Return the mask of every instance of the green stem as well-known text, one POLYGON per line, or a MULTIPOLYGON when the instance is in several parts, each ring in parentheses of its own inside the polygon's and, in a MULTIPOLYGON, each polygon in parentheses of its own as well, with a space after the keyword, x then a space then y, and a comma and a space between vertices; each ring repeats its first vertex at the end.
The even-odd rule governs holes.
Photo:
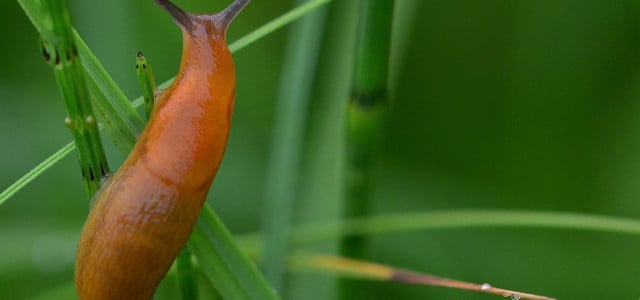
POLYGON ((102 178, 108 174, 109 170, 99 133, 97 122, 90 104, 83 71, 79 60, 77 47, 74 41, 67 1, 45 1, 41 3, 42 14, 44 18, 49 19, 41 29, 42 47, 44 57, 53 68, 57 83, 69 115, 64 122, 72 131, 74 141, 77 146, 84 183, 87 194, 90 198, 97 192, 101 184, 102 178))
MULTIPOLYGON (((370 208, 371 172, 379 137, 387 106, 387 96, 388 66, 391 35, 391 28, 394 4, 394 0, 361 0, 359 25, 355 54, 355 63, 352 84, 352 95, 347 107, 347 168, 343 214, 347 218, 367 216, 370 208)), ((361 258, 365 256, 366 242, 363 237, 349 237, 342 240, 341 249, 342 255, 355 258, 361 258)), ((352 299, 361 298, 367 289, 350 280, 344 280, 341 284, 341 299, 352 299)))
POLYGON ((197 282, 195 278, 195 269, 193 265, 192 256, 190 251, 186 245, 181 251, 176 260, 176 276, 178 284, 178 288, 181 296, 180 299, 185 300, 194 300, 198 299, 198 295, 197 282))
MULTIPOLYGON (((283 72, 281 76, 274 128, 273 128, 265 195, 265 207, 263 219, 263 227, 265 234, 265 254, 264 265, 265 275, 275 289, 283 293, 284 289, 285 260, 288 253, 288 239, 293 220, 293 212, 299 184, 298 177, 300 166, 300 160, 304 144, 304 133, 313 80, 314 71, 317 64, 318 52, 326 14, 324 10, 310 14, 299 22, 298 26, 292 26, 284 55, 288 58, 283 65, 283 72)), ((297 0, 296 5, 306 2, 308 0, 297 0)))
POLYGON ((138 52, 136 59, 136 72, 139 84, 142 92, 142 96, 144 100, 144 104, 147 120, 149 119, 154 106, 155 98, 154 93, 155 95, 156 86, 154 77, 152 71, 151 66, 145 57, 142 52, 138 52))

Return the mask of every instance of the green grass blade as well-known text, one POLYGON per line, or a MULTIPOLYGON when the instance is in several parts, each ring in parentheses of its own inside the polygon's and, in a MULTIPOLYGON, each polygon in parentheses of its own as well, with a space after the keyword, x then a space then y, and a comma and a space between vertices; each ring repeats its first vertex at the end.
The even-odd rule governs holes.
MULTIPOLYGON (((264 269, 266 277, 276 290, 284 291, 285 260, 287 256, 289 235, 293 220, 293 213, 299 184, 298 180, 302 153, 303 149, 308 107, 310 100, 315 70, 317 63, 325 19, 326 11, 319 11, 299 21, 298 26, 292 27, 285 51, 285 57, 290 58, 284 61, 275 113, 274 127, 272 131, 271 144, 265 187, 265 208, 263 212, 263 230, 265 234, 264 269)), ((303 3, 309 1, 299 0, 295 3, 303 3)))
POLYGON ((17 192, 36 178, 40 174, 41 174, 54 165, 63 158, 74 150, 75 146, 74 142, 70 142, 54 153, 39 164, 35 167, 29 171, 8 187, 0 193, 0 206, 17 192))
POLYGON ((117 85, 77 32, 74 29, 74 37, 78 46, 78 50, 85 69, 89 76, 89 86, 91 94, 96 97, 94 99, 94 104, 101 107, 108 113, 107 117, 100 120, 108 130, 109 136, 114 142, 121 154, 126 155, 130 150, 136 139, 135 135, 140 133, 144 129, 145 123, 132 104, 121 89, 117 85))
POLYGON ((91 79, 96 82, 102 92, 106 95, 106 99, 98 99, 103 101, 107 104, 113 106, 126 123, 123 125, 119 125, 130 129, 131 132, 135 134, 141 133, 145 126, 145 122, 135 108, 96 57, 76 31, 74 29, 74 37, 78 45, 78 50, 83 64, 91 79))
POLYGON ((491 210, 458 210, 454 211, 443 211, 381 215, 346 220, 341 222, 302 226, 295 229, 292 234, 292 244, 299 245, 334 239, 347 236, 370 235, 421 230, 465 229, 476 228, 515 228, 524 227, 528 228, 576 230, 617 234, 640 235, 640 220, 616 217, 564 212, 509 211, 491 210))
MULTIPOLYGON (((307 224, 296 226, 292 231, 290 244, 295 248, 342 238, 348 236, 369 236, 399 232, 465 229, 506 228, 526 228, 560 230, 571 230, 640 236, 640 220, 620 217, 578 213, 545 211, 499 210, 455 210, 449 211, 415 212, 377 215, 332 222, 327 222, 316 224, 307 224)), ((257 234, 245 234, 235 238, 239 244, 255 253, 259 253, 263 247, 261 237, 257 234)))
POLYGON ((188 242, 189 249, 196 255, 202 269, 216 289, 225 299, 279 299, 274 291, 260 274, 255 266, 236 245, 228 230, 210 207, 205 206, 198 221, 198 224, 188 242))
POLYGON ((229 45, 230 52, 236 52, 242 49, 269 34, 289 24, 323 5, 333 1, 331 0, 311 0, 302 5, 299 6, 280 16, 241 38, 229 45))

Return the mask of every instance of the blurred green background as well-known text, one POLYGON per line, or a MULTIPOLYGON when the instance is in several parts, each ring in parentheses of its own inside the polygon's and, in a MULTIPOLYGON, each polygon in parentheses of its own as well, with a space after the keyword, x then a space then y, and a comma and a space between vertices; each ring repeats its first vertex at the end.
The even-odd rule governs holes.
MULTIPOLYGON (((578 212, 638 218, 640 208, 640 1, 555 0, 551 1, 397 0, 391 71, 391 110, 375 173, 374 208, 377 213, 429 211, 443 209, 516 209, 578 212)), ((640 240, 633 236, 548 229, 471 229, 397 233, 372 237, 371 260, 437 275, 567 299, 638 299, 639 295, 640 264, 634 263, 640 250, 640 240)), ((25 299, 72 281, 75 243, 88 208, 75 157, 69 156, 0 207, 0 299, 25 299)), ((0 139, 0 188, 4 188, 71 139, 63 123, 65 113, 51 71, 41 57, 37 34, 15 0, 0 1, 0 139)), ((238 80, 236 110, 227 155, 210 194, 210 202, 234 233, 256 232, 259 227, 274 106, 287 31, 281 30, 235 54, 238 80)), ((339 30, 353 30, 355 0, 337 0, 331 6, 318 74, 331 79, 316 86, 308 126, 296 221, 310 222, 334 219, 339 208, 343 111, 349 76, 344 66, 350 63, 351 35, 335 40, 339 30)), ((176 73, 181 49, 180 33, 167 16, 150 1, 71 1, 73 21, 81 35, 130 98, 139 96, 134 68, 135 54, 140 50, 151 60, 158 83, 176 73)), ((378 282, 369 289, 371 299, 495 299, 500 297, 436 288, 378 282)), ((291 1, 254 1, 232 26, 228 36, 230 42, 282 13, 291 7, 291 1)), ((287 296, 292 299, 326 299, 335 297, 331 276, 296 272, 287 296)), ((190 11, 212 11, 227 5, 226 1, 184 0, 175 2, 190 11)), ((111 145, 107 145, 113 168, 124 160, 111 145)))

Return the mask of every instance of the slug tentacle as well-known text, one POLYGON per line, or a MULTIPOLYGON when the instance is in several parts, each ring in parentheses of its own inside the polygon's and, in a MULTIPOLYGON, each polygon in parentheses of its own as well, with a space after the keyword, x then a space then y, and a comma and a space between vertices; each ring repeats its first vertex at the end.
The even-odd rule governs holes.
POLYGON ((214 16, 214 21, 218 27, 224 31, 226 31, 229 25, 233 20, 243 9, 251 0, 236 0, 230 5, 222 11, 214 16))
POLYGON ((155 2, 169 13, 177 24, 185 29, 185 30, 190 31, 193 26, 193 15, 186 12, 174 4, 170 1, 166 0, 154 0, 155 2))

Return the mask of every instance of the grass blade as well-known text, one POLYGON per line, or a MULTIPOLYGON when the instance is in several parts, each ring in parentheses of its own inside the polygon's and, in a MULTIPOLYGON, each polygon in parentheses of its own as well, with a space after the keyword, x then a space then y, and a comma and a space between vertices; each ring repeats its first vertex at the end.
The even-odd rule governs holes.
POLYGON ((231 235, 223 224, 210 207, 205 206, 198 221, 197 226, 188 242, 188 246, 197 257, 204 272, 221 295, 226 299, 279 299, 274 291, 260 274, 255 266, 236 245, 231 235))
POLYGON ((488 284, 477 284, 406 270, 393 267, 381 264, 335 256, 316 254, 295 255, 289 260, 295 267, 309 269, 317 271, 326 271, 338 275, 362 280, 363 279, 379 281, 387 281, 430 286, 436 286, 466 290, 497 295, 514 299, 549 300, 554 300, 554 298, 516 291, 503 289, 494 287, 488 284))
POLYGON ((40 174, 41 174, 72 152, 75 147, 75 143, 70 142, 54 153, 39 164, 35 167, 29 171, 8 187, 0 193, 0 206, 17 192, 36 178, 40 174))
POLYGON ((278 17, 241 38, 229 45, 229 48, 232 53, 240 50, 269 34, 287 25, 318 8, 334 0, 311 0, 302 5, 301 5, 278 17))
MULTIPOLYGON (((277 291, 284 291, 284 281, 285 260, 287 256, 289 235, 293 220, 293 213, 299 185, 298 181, 301 158, 304 146, 304 135, 315 70, 317 63, 325 19, 326 11, 319 11, 299 21, 298 26, 292 27, 285 51, 285 57, 290 58, 284 61, 275 113, 274 127, 272 131, 271 145, 265 187, 265 208, 263 212, 263 229, 265 233, 264 268, 266 277, 277 291)), ((310 2, 305 0, 299 0, 295 3, 310 2)))
POLYGON ((492 228, 499 227, 512 228, 523 227, 557 229, 592 231, 597 232, 605 232, 619 234, 640 235, 640 221, 633 219, 587 214, 563 212, 553 212, 481 210, 458 210, 454 211, 442 211, 380 215, 346 220, 341 222, 302 226, 295 229, 292 235, 292 244, 299 245, 334 239, 345 236, 367 235, 418 230, 464 229, 475 228, 492 228))

